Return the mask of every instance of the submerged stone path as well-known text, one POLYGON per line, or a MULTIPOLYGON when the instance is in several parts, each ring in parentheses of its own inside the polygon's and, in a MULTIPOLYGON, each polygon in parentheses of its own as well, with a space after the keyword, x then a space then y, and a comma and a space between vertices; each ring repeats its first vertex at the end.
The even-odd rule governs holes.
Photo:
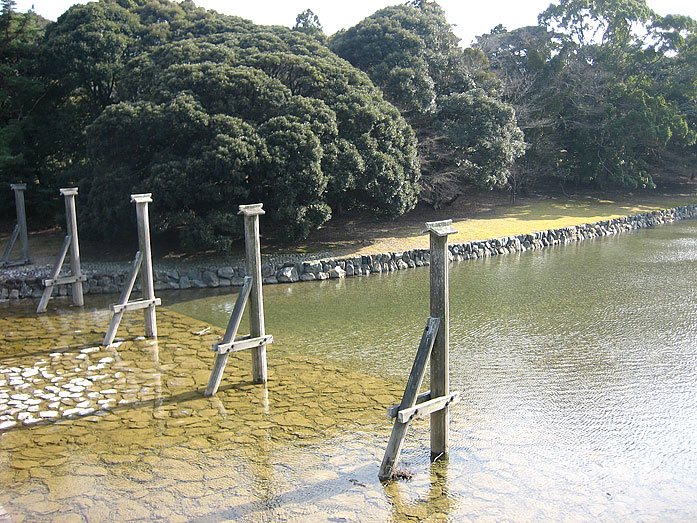
MULTIPOLYGON (((165 309, 159 315, 161 337, 154 341, 131 336, 143 330, 137 317, 124 322, 124 339, 107 348, 98 346, 108 315, 98 310, 65 309, 39 318, 26 307, 5 307, 0 322, 0 514, 6 511, 12 521, 249 521, 349 521, 390 519, 396 510, 400 520, 412 518, 394 507, 412 505, 393 500, 376 480, 379 458, 390 426, 383 409, 398 400, 399 386, 328 363, 290 354, 279 343, 269 360, 269 387, 253 385, 248 375, 249 355, 234 353, 218 395, 209 399, 202 396, 214 357, 210 347, 223 331, 165 309)), ((445 520, 438 501, 416 511, 421 515, 431 513, 437 521, 445 520)), ((402 487, 390 487, 399 498, 402 487)))

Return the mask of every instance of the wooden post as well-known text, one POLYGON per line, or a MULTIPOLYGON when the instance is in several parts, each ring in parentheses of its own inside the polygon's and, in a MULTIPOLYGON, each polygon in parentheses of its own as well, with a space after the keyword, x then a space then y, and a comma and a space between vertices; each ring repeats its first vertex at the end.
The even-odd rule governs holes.
POLYGON ((145 327, 145 333, 147 337, 157 337, 157 332, 155 307, 161 304, 161 300, 155 297, 154 290, 153 273, 149 226, 148 203, 152 202, 151 193, 131 195, 131 202, 136 204, 139 245, 139 250, 134 259, 127 283, 120 296, 118 303, 111 305, 112 317, 103 342, 104 347, 112 344, 125 311, 144 309, 145 327), (142 288, 142 300, 128 301, 139 274, 142 288))
POLYGON ((448 235, 456 232, 452 227, 452 220, 426 223, 426 232, 430 233, 430 315, 400 404, 387 409, 388 418, 395 418, 392 433, 379 472, 379 480, 386 481, 392 479, 409 426, 412 420, 430 415, 431 427, 431 458, 433 462, 447 453, 449 444, 449 406, 459 401, 459 392, 450 393, 449 386, 449 257, 447 243, 448 235), (419 390, 428 360, 430 359, 430 372, 431 390, 419 395, 419 390))
MULTIPOLYGON (((449 266, 448 235, 456 232, 452 227, 452 220, 425 223, 430 236, 430 316, 440 318, 440 325, 432 352, 430 369, 431 397, 435 398, 449 396, 449 266)), ((449 406, 445 407, 432 413, 430 418, 431 428, 430 440, 432 461, 448 452, 449 444, 449 406)))
POLYGON ((25 183, 19 183, 17 184, 10 184, 10 187, 14 192, 16 211, 16 225, 8 242, 2 256, 2 265, 21 265, 30 263, 28 244, 28 234, 26 218, 26 213, 24 197, 24 192, 27 187, 25 183), (11 254, 18 239, 21 245, 21 258, 18 260, 10 261, 11 254))
MULTIPOLYGON (((239 213, 244 216, 246 260, 246 268, 247 276, 252 276, 252 286, 250 296, 250 337, 257 338, 265 336, 265 327, 262 285, 261 256, 259 229, 259 216, 265 214, 262 208, 263 204, 239 205, 239 213)), ((267 383, 267 375, 266 343, 252 350, 252 370, 254 383, 267 383)))
POLYGON ((21 259, 27 263, 29 262, 28 240, 28 235, 25 206, 24 193, 26 186, 25 182, 20 184, 12 184, 11 187, 15 194, 15 198, 17 219, 17 224, 19 227, 19 237, 22 253, 21 259))
POLYGON ((395 468, 398 463, 403 443, 409 427, 410 419, 401 422, 398 418, 398 411, 412 408, 417 404, 419 392, 434 343, 440 324, 440 319, 430 317, 424 330, 406 386, 402 401, 399 406, 395 406, 394 411, 395 422, 379 471, 379 481, 386 481, 392 478, 395 468))
POLYGON ((144 309, 145 333, 146 337, 157 337, 157 331, 155 305, 155 297, 151 248, 150 239, 150 229, 149 222, 148 205, 152 200, 151 193, 144 194, 135 194, 131 195, 131 202, 136 204, 137 221, 139 245, 139 251, 142 256, 142 261, 140 278, 142 290, 142 298, 149 301, 150 305, 144 309))
POLYGON ((48 303, 51 297, 55 285, 72 285, 72 298, 74 306, 84 306, 83 287, 82 282, 86 280, 81 271, 80 256, 75 201, 75 197, 78 193, 78 188, 64 188, 59 190, 65 199, 67 233, 61 250, 58 254, 49 278, 44 280, 45 288, 36 313, 46 312, 48 303), (69 248, 71 261, 71 272, 69 276, 59 277, 69 248))
POLYGON ((77 280, 72 285, 72 301, 75 306, 84 306, 84 301, 80 255, 77 222, 75 198, 78 193, 78 188, 62 188, 59 193, 64 196, 65 201, 67 228, 67 233, 71 238, 70 253, 71 273, 77 280))

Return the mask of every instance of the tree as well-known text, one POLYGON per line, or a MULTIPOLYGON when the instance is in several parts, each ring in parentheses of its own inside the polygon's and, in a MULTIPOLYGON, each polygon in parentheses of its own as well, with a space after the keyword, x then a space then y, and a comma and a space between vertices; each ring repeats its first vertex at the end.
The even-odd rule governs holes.
POLYGON ((437 207, 451 201, 461 193, 465 183, 488 188, 505 185, 509 169, 523 149, 522 135, 517 129, 512 108, 500 100, 498 79, 489 72, 487 58, 479 50, 463 50, 458 45, 458 40, 438 3, 423 0, 382 9, 348 30, 337 33, 330 41, 330 47, 339 55, 366 72, 415 128, 419 141, 419 150, 424 177, 421 197, 437 207))
MULTIPOLYGON (((512 172, 522 173, 524 179, 532 172, 601 189, 608 186, 649 188, 655 186, 651 172, 670 151, 680 150, 683 157, 694 142, 694 132, 689 120, 690 94, 683 97, 673 80, 681 76, 675 66, 679 51, 670 45, 683 45, 690 34, 690 20, 669 17, 664 22, 651 11, 643 0, 562 0, 539 15, 540 26, 507 31, 500 29, 478 38, 478 46, 486 53, 503 84, 504 98, 514 106, 528 145, 525 156, 512 172)), ((678 81, 688 86, 692 84, 687 76, 678 81)))
MULTIPOLYGON (((46 93, 46 85, 38 75, 36 57, 40 40, 43 34, 46 21, 31 11, 23 14, 16 13, 14 1, 4 0, 0 17, 0 181, 5 188, 8 184, 20 180, 30 181, 34 179, 32 164, 35 153, 35 143, 34 128, 40 116, 41 103, 46 93)), ((0 192, 3 214, 6 209, 8 215, 14 212, 10 192, 0 192)), ((30 203, 34 198, 34 192, 27 195, 30 203)))
MULTIPOLYGON (((414 133, 398 111, 385 101, 368 78, 303 31, 260 27, 243 20, 193 9, 185 3, 163 33, 170 41, 152 46, 140 39, 125 48, 124 62, 108 60, 114 83, 109 102, 82 130, 88 144, 82 159, 86 171, 81 180, 87 199, 81 219, 86 232, 96 235, 113 235, 123 229, 123 221, 132 219, 127 197, 130 192, 156 192, 158 204, 153 206, 153 223, 159 233, 178 235, 184 247, 227 249, 241 234, 235 214, 238 203, 263 202, 280 238, 293 239, 306 237, 339 210, 365 209, 378 214, 399 215, 414 207, 417 199, 419 174, 414 133), (108 200, 119 202, 106 211, 108 200)), ((127 34, 152 34, 152 9, 145 18, 142 2, 124 8, 134 23, 122 29, 127 34)), ((84 28, 65 29, 66 38, 77 38, 84 28)), ((158 1, 160 12, 169 3, 158 1)))
POLYGON ((314 38, 323 44, 327 44, 327 38, 324 32, 318 16, 312 11, 312 10, 308 9, 297 15, 295 24, 293 29, 297 31, 302 32, 314 38))

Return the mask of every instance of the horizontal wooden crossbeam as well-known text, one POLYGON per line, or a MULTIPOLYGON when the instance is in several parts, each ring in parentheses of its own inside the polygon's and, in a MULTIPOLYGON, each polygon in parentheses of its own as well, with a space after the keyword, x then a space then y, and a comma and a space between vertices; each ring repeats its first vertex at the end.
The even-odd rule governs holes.
MULTIPOLYGON (((400 409, 400 405, 398 404, 392 406, 387 409, 387 418, 390 419, 397 417, 400 409)), ((427 391, 417 396, 416 403, 417 405, 425 402, 431 400, 431 392, 427 391)))
POLYGON ((213 345, 213 350, 220 354, 224 354, 234 352, 255 348, 273 343, 273 335, 267 335, 252 338, 251 336, 247 335, 238 337, 235 341, 228 343, 217 343, 213 345))
POLYGON ((44 280, 44 286, 48 287, 53 286, 71 284, 78 282, 78 281, 83 282, 87 281, 87 277, 83 275, 78 276, 69 276, 53 278, 49 278, 44 280))
POLYGON ((400 423, 406 423, 415 419, 422 418, 434 412, 441 410, 450 405, 458 402, 460 394, 458 391, 447 395, 431 399, 413 407, 401 410, 398 413, 397 418, 400 423))
POLYGON ((112 312, 116 314, 126 311, 145 309, 153 305, 157 306, 161 305, 161 298, 155 298, 153 299, 143 299, 129 302, 125 303, 113 304, 111 306, 112 312))

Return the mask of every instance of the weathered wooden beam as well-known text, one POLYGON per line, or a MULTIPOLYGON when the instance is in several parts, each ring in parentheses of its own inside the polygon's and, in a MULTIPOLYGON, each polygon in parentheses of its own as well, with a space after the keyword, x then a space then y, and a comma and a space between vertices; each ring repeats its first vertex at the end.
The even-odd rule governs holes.
MULTIPOLYGON (((245 306, 250 294, 252 286, 252 277, 245 275, 243 285, 239 292, 229 321, 221 343, 228 344, 234 340, 241 322, 245 306)), ((222 353, 218 352, 213 369, 206 388, 203 395, 209 397, 215 395, 219 387, 225 367, 229 357, 229 352, 222 353)))
MULTIPOLYGON (((418 395, 416 400, 415 405, 418 405, 427 401, 431 400, 431 392, 427 391, 418 395)), ((398 413, 400 409, 400 405, 394 405, 387 408, 387 418, 390 419, 397 417, 398 413)))
MULTIPOLYGON (((142 264, 142 255, 139 250, 135 255, 130 274, 125 286, 122 291, 118 303, 122 305, 127 303, 133 288, 142 264)), ((108 346, 114 341, 118 327, 123 316, 123 311, 114 314, 112 307, 112 317, 103 342, 103 346, 108 346)))
POLYGON ((2 261, 1 259, 3 265, 8 264, 10 255, 19 236, 20 228, 18 224, 16 224, 6 245, 2 257, 2 261))
POLYGON ((155 303, 155 299, 154 284, 149 221, 148 204, 152 202, 152 193, 131 194, 131 202, 136 204, 137 221, 139 245, 139 251, 142 253, 143 261, 141 268, 141 280, 142 298, 151 302, 144 312, 145 332, 146 337, 157 337, 156 311, 155 306, 160 304, 155 303))
MULTIPOLYGON (((433 347, 430 364, 430 383, 432 398, 449 396, 449 266, 448 235, 457 232, 453 229, 451 220, 425 223, 430 237, 430 316, 441 318, 441 325, 433 347)), ((434 459, 448 452, 449 444, 449 408, 446 407, 431 414, 430 425, 431 425, 430 438, 431 458, 434 459)))
POLYGON ((244 310, 252 288, 252 277, 246 275, 243 280, 243 285, 239 292, 229 321, 221 343, 225 344, 234 340, 243 316, 244 310))
POLYGON ((415 419, 419 419, 438 411, 458 402, 460 393, 458 391, 445 396, 431 399, 415 406, 410 408, 400 410, 398 413, 397 418, 401 423, 406 423, 415 419))
MULTIPOLYGON (((413 407, 417 400, 418 392, 424 378, 426 367, 440 327, 441 321, 439 317, 429 317, 420 342, 417 352, 407 383, 399 411, 413 407)), ((403 443, 408 430, 409 423, 403 423, 395 419, 392 432, 379 471, 379 480, 384 481, 391 479, 400 456, 403 443)))
POLYGON ((76 282, 83 282, 87 281, 87 277, 83 275, 79 276, 72 276, 58 277, 54 279, 44 279, 44 286, 54 286, 61 285, 72 284, 76 282))
MULTIPOLYGON (((239 214, 244 215, 246 262, 246 273, 253 279, 250 297, 250 334, 254 337, 261 337, 265 335, 265 324, 262 285, 261 254, 259 227, 259 216, 265 214, 261 204, 239 205, 239 214)), ((252 371, 254 383, 267 383, 267 368, 266 345, 262 345, 252 351, 252 371)))
POLYGON ((24 194, 27 186, 24 182, 17 184, 11 184, 11 189, 15 192, 15 197, 17 220, 17 224, 19 227, 19 237, 22 253, 21 258, 25 263, 29 263, 28 234, 24 194))
POLYGON ((260 337, 256 337, 246 336, 237 338, 234 342, 217 344, 214 346, 216 351, 220 354, 238 352, 243 350, 254 349, 264 345, 273 344, 273 335, 265 335, 260 337))
POLYGON ((132 301, 122 304, 115 304, 111 305, 112 312, 117 313, 121 313, 127 311, 139 310, 149 308, 149 307, 161 305, 161 298, 154 298, 152 299, 143 299, 132 301))
POLYGON ((52 294, 54 286, 70 284, 73 304, 77 306, 84 305, 83 289, 82 282, 87 280, 81 273, 79 243, 77 232, 77 220, 75 204, 75 198, 78 193, 78 188, 62 188, 59 193, 64 196, 66 213, 67 234, 53 267, 50 277, 44 280, 45 287, 36 313, 46 312, 47 306, 52 294), (69 248, 71 267, 70 276, 58 277, 61 271, 69 248))
POLYGON ((22 265, 30 263, 28 245, 28 235, 24 195, 27 185, 25 183, 9 184, 14 193, 16 212, 16 224, 0 260, 0 266, 11 266, 22 265), (21 257, 16 260, 10 260, 11 254, 18 240, 20 241, 21 249, 21 257))
POLYGON ((70 252, 71 274, 77 278, 74 282, 70 282, 72 285, 71 291, 73 304, 76 306, 84 306, 84 301, 81 265, 75 199, 78 193, 78 188, 74 187, 72 188, 60 188, 60 194, 64 196, 66 213, 67 229, 67 233, 71 237, 70 252))
POLYGON ((37 313, 42 313, 46 312, 48 303, 52 295, 54 284, 53 282, 57 279, 72 241, 70 235, 66 235, 60 250, 56 258, 49 278, 44 281, 45 287, 37 309, 37 313))

